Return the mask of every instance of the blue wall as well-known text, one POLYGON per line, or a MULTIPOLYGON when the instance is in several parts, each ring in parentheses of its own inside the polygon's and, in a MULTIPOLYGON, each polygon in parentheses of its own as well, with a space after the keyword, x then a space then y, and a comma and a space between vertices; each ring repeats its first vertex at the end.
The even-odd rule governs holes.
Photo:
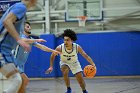
MULTIPOLYGON (((75 42, 79 44, 94 61, 97 67, 97 72, 96 76, 113 76, 140 75, 140 32, 107 32, 103 33, 90 33, 78 34, 78 40, 75 42)), ((33 47, 28 59, 28 61, 26 65, 25 71, 29 77, 58 77, 62 76, 62 74, 59 67, 59 57, 56 58, 54 66, 54 70, 51 74, 47 75, 44 74, 45 70, 49 67, 49 60, 51 53, 45 52, 34 47, 33 47)), ((40 37, 48 41, 47 42, 43 44, 54 49, 55 49, 56 46, 64 42, 62 38, 57 38, 53 35, 43 35, 40 37)), ((83 69, 84 67, 84 66, 88 64, 88 63, 80 54, 79 56, 79 60, 82 66, 83 69)), ((69 76, 73 76, 71 72, 69 76)))

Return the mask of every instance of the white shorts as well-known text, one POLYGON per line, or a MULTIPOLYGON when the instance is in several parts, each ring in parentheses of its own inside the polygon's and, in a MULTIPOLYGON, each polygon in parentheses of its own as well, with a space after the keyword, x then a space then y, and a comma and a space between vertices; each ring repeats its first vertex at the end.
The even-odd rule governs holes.
POLYGON ((79 72, 83 71, 79 62, 77 61, 78 62, 68 63, 60 61, 60 69, 63 65, 67 65, 69 67, 73 74, 75 74, 79 72))

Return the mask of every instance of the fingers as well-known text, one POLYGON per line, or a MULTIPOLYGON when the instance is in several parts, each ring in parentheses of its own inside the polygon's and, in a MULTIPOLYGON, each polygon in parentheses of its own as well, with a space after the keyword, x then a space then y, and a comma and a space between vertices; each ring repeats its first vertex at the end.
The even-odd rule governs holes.
POLYGON ((43 42, 47 42, 47 41, 43 39, 43 42))
POLYGON ((29 44, 24 41, 23 39, 20 39, 16 42, 23 47, 26 52, 29 52, 31 48, 29 44))
POLYGON ((61 52, 54 50, 53 52, 55 55, 62 54, 61 52))
POLYGON ((54 55, 58 56, 60 54, 58 52, 54 52, 54 55))
POLYGON ((29 48, 26 47, 24 48, 26 52, 30 52, 31 48, 30 50, 30 46, 29 48))
POLYGON ((22 45, 26 52, 30 52, 31 48, 29 44, 27 43, 26 43, 22 45))
POLYGON ((48 42, 46 40, 42 39, 40 39, 40 42, 48 42))
POLYGON ((45 71, 45 74, 49 74, 53 71, 51 70, 47 69, 49 70, 45 71))
POLYGON ((51 66, 49 69, 45 71, 45 74, 50 74, 53 70, 53 68, 51 66))
POLYGON ((49 70, 45 71, 45 74, 50 74, 51 72, 52 71, 49 70))
POLYGON ((36 39, 36 42, 48 42, 46 40, 42 39, 36 39))

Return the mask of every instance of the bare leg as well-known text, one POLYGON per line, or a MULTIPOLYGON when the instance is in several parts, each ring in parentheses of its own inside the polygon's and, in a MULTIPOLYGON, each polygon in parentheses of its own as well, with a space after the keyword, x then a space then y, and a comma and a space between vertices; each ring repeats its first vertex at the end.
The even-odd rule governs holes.
POLYGON ((70 80, 68 76, 69 72, 69 70, 68 66, 64 65, 63 65, 61 69, 61 70, 63 74, 63 78, 67 87, 70 87, 70 80))
POLYGON ((22 84, 18 92, 19 93, 25 93, 26 91, 25 92, 26 88, 27 84, 28 85, 29 80, 25 73, 23 73, 21 74, 22 80, 22 84))
POLYGON ((78 72, 80 73, 75 74, 75 76, 80 86, 83 91, 86 90, 86 86, 85 82, 83 78, 82 72, 78 72))
POLYGON ((70 83, 70 79, 68 75, 69 73, 69 67, 67 65, 63 65, 61 68, 61 72, 62 70, 64 80, 67 87, 67 92, 64 93, 71 93, 72 89, 71 91, 70 83))

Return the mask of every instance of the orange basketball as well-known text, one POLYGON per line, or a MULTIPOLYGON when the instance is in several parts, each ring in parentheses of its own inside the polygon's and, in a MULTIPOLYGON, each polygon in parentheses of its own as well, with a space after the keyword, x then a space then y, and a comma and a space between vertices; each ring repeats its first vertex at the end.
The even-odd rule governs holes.
POLYGON ((84 75, 88 78, 93 78, 95 76, 96 72, 96 67, 92 65, 88 65, 84 67, 84 75))

